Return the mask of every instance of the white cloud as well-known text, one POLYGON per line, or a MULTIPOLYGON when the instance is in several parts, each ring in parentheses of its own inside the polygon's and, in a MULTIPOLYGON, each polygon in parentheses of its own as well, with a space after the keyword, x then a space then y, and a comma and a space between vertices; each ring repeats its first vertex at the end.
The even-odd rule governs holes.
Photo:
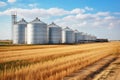
POLYGON ((11 11, 17 11, 18 18, 19 17, 23 17, 29 19, 27 18, 32 19, 36 18, 34 17, 39 17, 46 20, 51 20, 52 23, 53 19, 58 25, 63 26, 78 27, 107 27, 114 28, 115 26, 119 26, 120 24, 120 19, 113 15, 111 14, 113 13, 107 12, 98 12, 93 14, 91 13, 85 13, 89 10, 87 8, 85 9, 76 8, 72 10, 67 10, 60 8, 53 8, 45 9, 41 8, 25 9, 19 8, 15 8, 13 9, 9 9, 2 12, 0 12, 0 15, 10 15, 11 13, 11 11))
POLYGON ((69 14, 69 11, 63 10, 65 9, 57 8, 51 8, 45 11, 48 11, 46 12, 53 16, 60 16, 64 15, 69 14))
POLYGON ((13 3, 17 1, 15 0, 8 0, 9 3, 13 3))
POLYGON ((34 4, 28 4, 28 6, 32 8, 36 8, 38 4, 36 3, 32 3, 34 4))
POLYGON ((104 18, 107 20, 111 20, 116 18, 113 16, 108 16, 104 18))
POLYGON ((87 6, 86 5, 85 10, 91 11, 95 10, 94 9, 87 6))
POLYGON ((0 7, 1 7, 8 5, 4 2, 0 1, 0 7))
POLYGON ((112 14, 119 15, 120 15, 120 12, 115 12, 112 14))
POLYGON ((100 16, 109 16, 110 13, 108 12, 99 12, 95 15, 100 16))
POLYGON ((77 28, 82 27, 105 27, 109 29, 110 27, 110 29, 116 27, 118 27, 120 24, 120 19, 118 19, 118 18, 114 16, 110 16, 110 13, 106 12, 99 12, 95 14, 90 14, 86 13, 82 14, 78 14, 70 16, 69 15, 64 17, 64 18, 59 19, 55 21, 56 23, 62 26, 65 26, 63 25, 68 26, 66 25, 77 28))
POLYGON ((86 11, 84 9, 76 8, 72 10, 71 13, 74 14, 84 13, 86 11))
POLYGON ((19 16, 27 18, 33 18, 37 16, 43 18, 48 18, 54 16, 62 16, 70 13, 70 12, 63 9, 58 8, 54 8, 44 9, 40 8, 26 9, 19 8, 15 8, 13 9, 9 9, 2 12, 0 12, 0 15, 10 15, 11 13, 11 11, 16 11, 18 15, 19 16))

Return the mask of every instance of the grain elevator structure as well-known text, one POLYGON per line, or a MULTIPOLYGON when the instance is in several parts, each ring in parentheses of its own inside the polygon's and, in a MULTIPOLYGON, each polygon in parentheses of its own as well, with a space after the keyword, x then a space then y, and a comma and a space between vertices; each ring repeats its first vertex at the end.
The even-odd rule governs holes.
POLYGON ((42 21, 37 17, 32 21, 28 22, 24 19, 23 18, 19 21, 17 21, 17 15, 18 14, 14 13, 12 15, 12 38, 13 44, 71 44, 78 43, 89 42, 93 42, 97 39, 96 36, 89 35, 82 32, 80 32, 77 30, 73 30, 68 27, 67 27, 63 29, 61 29, 63 28, 57 25, 53 22, 52 23, 48 25, 42 21))
POLYGON ((62 40, 63 38, 62 43, 69 43, 70 44, 75 43, 75 35, 73 30, 68 27, 67 27, 63 29, 62 34, 62 40))
POLYGON ((49 30, 49 43, 52 44, 57 44, 62 43, 62 28, 57 25, 53 22, 49 25, 48 24, 49 30))
POLYGON ((48 28, 47 24, 41 21, 40 19, 36 18, 36 19, 28 23, 27 28, 27 44, 47 44, 48 42, 48 28))

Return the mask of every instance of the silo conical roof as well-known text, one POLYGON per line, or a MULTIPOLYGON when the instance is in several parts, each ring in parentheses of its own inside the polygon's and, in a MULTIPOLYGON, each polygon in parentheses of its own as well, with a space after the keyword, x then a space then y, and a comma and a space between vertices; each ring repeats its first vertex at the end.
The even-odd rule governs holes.
POLYGON ((52 23, 47 26, 50 27, 61 27, 57 25, 56 25, 53 21, 52 23))
POLYGON ((83 32, 79 32, 77 29, 73 32, 77 33, 84 34, 83 32))
POLYGON ((76 33, 81 33, 77 30, 73 31, 76 33))
POLYGON ((23 17, 21 20, 16 23, 19 24, 27 24, 26 19, 25 21, 23 17))
POLYGON ((68 27, 67 27, 63 29, 66 31, 74 31, 68 27))
POLYGON ((29 22, 33 24, 36 23, 47 24, 43 22, 37 17, 33 20, 34 21, 29 22))

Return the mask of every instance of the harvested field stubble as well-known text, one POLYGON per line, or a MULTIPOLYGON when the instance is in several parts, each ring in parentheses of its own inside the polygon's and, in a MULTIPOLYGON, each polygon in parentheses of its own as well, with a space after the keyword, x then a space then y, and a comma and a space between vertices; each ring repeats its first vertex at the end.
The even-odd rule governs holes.
MULTIPOLYGON (((0 52, 0 80, 60 80, 64 77, 70 74, 75 71, 76 71, 96 62, 97 61, 114 53, 118 53, 120 50, 120 42, 111 42, 107 43, 99 43, 80 45, 71 45, 62 47, 58 47, 64 45, 59 45, 59 46, 52 48, 33 49, 26 50, 8 51, 0 52), (116 50, 117 48, 117 52, 116 50)), ((46 47, 48 46, 46 45, 45 45, 46 47)))

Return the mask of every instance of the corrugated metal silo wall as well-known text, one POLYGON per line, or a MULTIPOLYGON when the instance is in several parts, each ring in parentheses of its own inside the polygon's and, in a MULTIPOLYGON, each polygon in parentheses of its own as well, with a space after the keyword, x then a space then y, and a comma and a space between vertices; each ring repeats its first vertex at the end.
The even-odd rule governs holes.
POLYGON ((13 44, 25 44, 25 38, 26 34, 25 36, 25 31, 27 24, 15 24, 13 28, 13 44))
POLYGON ((32 24, 28 24, 27 33, 27 43, 30 44, 47 44, 48 42, 48 28, 46 24, 43 24, 36 23, 32 24))
POLYGON ((66 33, 65 40, 66 38, 65 43, 75 43, 75 35, 73 31, 64 31, 66 32, 65 35, 66 33))
POLYGON ((62 31, 60 27, 49 27, 49 43, 54 43, 52 44, 57 43, 55 44, 59 43, 62 43, 62 31))

